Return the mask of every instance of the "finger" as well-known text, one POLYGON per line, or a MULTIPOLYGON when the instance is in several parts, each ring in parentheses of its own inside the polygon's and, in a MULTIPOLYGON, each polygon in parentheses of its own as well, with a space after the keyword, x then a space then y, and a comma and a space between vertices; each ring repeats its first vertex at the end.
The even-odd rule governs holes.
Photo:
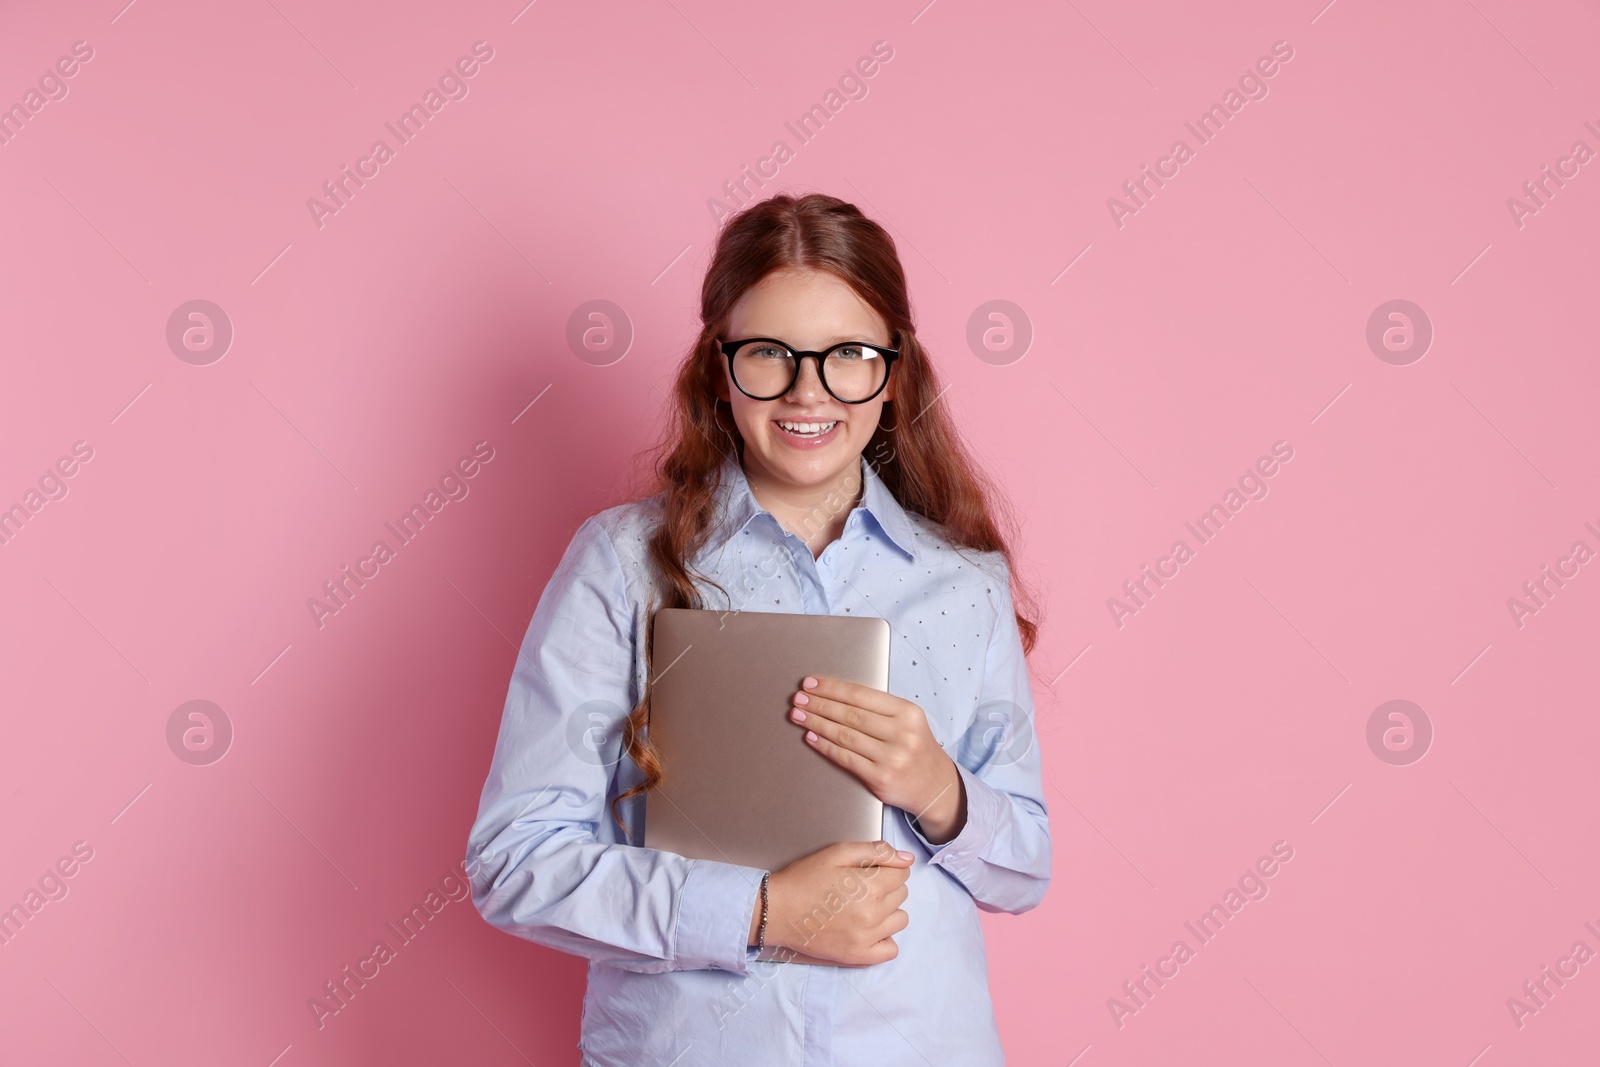
POLYGON ((910 702, 874 687, 827 676, 808 676, 801 681, 801 691, 810 694, 815 694, 884 714, 894 715, 911 706, 910 702))
POLYGON ((868 867, 862 870, 861 877, 865 879, 871 879, 874 885, 880 887, 877 891, 880 893, 888 891, 882 887, 896 887, 903 884, 908 880, 910 872, 910 864, 903 866, 868 867))
POLYGON ((890 749, 884 742, 852 727, 839 723, 829 718, 808 713, 801 725, 808 728, 807 739, 817 735, 839 747, 853 752, 874 763, 881 762, 890 749))
POLYGON ((875 766, 873 762, 857 752, 838 744, 814 730, 808 730, 804 736, 805 742, 824 756, 851 773, 866 784, 865 776, 871 772, 875 766))
POLYGON ((910 873, 908 868, 883 868, 884 876, 878 884, 886 886, 900 887, 906 884, 910 873))
POLYGON ((914 855, 910 852, 896 849, 887 842, 880 839, 871 841, 841 842, 829 847, 836 853, 829 858, 839 864, 864 868, 869 871, 878 866, 900 868, 909 867, 914 861, 914 855))
POLYGON ((802 717, 794 720, 808 723, 815 717, 820 716, 862 732, 879 741, 890 741, 896 732, 898 724, 897 720, 884 714, 840 701, 811 694, 801 694, 794 696, 794 705, 791 709, 791 719, 795 718, 796 708, 802 717))
POLYGON ((873 963, 889 962, 897 957, 899 953, 897 944, 890 938, 885 937, 874 945, 870 951, 871 959, 873 963))
POLYGON ((886 841, 879 840, 870 843, 873 853, 873 861, 876 865, 909 868, 915 859, 913 852, 896 849, 886 841))

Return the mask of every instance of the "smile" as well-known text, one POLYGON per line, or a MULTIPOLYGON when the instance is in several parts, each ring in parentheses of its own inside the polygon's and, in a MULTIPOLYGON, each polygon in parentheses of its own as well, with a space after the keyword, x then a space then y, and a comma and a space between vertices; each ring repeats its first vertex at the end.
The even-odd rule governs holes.
POLYGON ((783 420, 774 420, 775 424, 788 435, 804 439, 813 439, 825 436, 839 425, 839 420, 823 422, 806 422, 783 420))

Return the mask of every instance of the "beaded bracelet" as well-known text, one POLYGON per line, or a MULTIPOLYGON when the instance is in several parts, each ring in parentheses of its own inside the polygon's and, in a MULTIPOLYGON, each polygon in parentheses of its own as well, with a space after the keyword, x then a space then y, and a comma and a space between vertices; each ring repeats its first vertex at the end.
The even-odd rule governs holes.
POLYGON ((758 930, 756 947, 759 951, 764 948, 764 935, 768 917, 768 880, 771 872, 763 872, 760 888, 761 900, 761 916, 758 930))

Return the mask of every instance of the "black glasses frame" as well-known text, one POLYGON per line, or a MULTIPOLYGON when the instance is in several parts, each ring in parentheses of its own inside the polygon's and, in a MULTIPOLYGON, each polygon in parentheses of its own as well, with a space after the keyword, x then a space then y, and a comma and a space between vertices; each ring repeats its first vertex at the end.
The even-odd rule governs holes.
POLYGON ((821 352, 797 350, 784 341, 766 337, 754 337, 733 341, 717 341, 718 345, 728 361, 729 377, 745 396, 760 401, 776 400, 791 391, 798 380, 804 359, 809 357, 817 359, 818 377, 825 390, 841 403, 858 404, 867 402, 879 395, 888 384, 894 363, 901 350, 859 341, 840 342, 821 352), (733 368, 734 353, 743 345, 758 341, 771 343, 785 349, 794 357, 794 371, 790 381, 782 390, 771 396, 758 396, 749 392, 739 383, 733 368), (859 400, 848 400, 837 395, 826 382, 825 357, 844 347, 859 347, 873 350, 886 360, 885 379, 872 394, 859 400))

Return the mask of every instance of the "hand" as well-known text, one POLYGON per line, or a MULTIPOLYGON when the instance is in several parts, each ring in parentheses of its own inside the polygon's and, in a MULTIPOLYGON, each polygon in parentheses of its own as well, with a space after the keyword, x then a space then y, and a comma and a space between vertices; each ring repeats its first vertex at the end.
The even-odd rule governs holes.
MULTIPOLYGON (((898 907, 908 898, 907 880, 913 857, 881 841, 837 843, 818 850, 771 874, 768 881, 768 921, 765 942, 769 958, 792 962, 854 966, 865 966, 894 959, 899 951, 891 936, 907 927, 910 917, 898 907)), ((759 903, 754 913, 748 943, 754 945, 760 912, 759 903)))
POLYGON ((965 824, 965 791, 955 764, 933 737, 923 710, 917 704, 871 687, 834 678, 807 676, 795 696, 789 717, 807 728, 806 741, 819 752, 860 779, 879 800, 907 811, 930 843, 941 844, 954 838, 965 824))

